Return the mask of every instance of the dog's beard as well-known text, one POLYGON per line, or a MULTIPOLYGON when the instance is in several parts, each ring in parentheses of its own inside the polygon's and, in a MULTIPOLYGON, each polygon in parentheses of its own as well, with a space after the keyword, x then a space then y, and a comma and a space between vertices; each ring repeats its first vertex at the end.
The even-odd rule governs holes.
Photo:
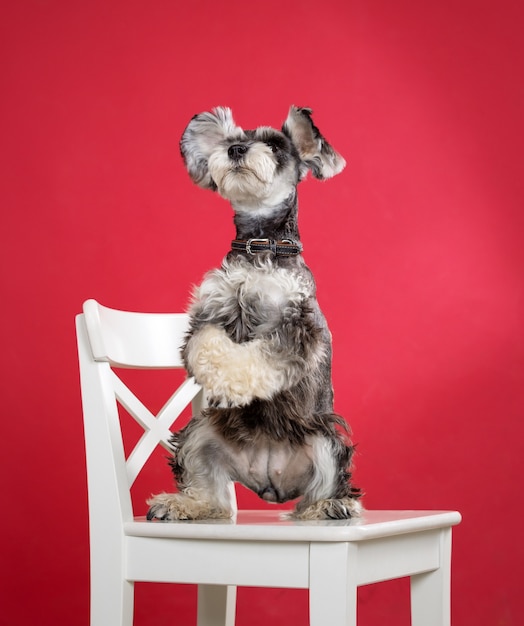
POLYGON ((234 161, 229 158, 226 151, 219 151, 211 155, 208 164, 210 174, 216 184, 219 194, 226 199, 234 203, 250 203, 255 199, 258 203, 273 202, 273 197, 280 186, 277 174, 277 166, 268 148, 255 146, 251 148, 240 161, 234 161))
POLYGON ((265 199, 270 195, 272 184, 272 180, 266 180, 260 177, 258 172, 252 170, 244 167, 226 169, 220 178, 214 179, 217 185, 219 194, 226 199, 235 202, 239 202, 246 201, 252 198, 265 199))

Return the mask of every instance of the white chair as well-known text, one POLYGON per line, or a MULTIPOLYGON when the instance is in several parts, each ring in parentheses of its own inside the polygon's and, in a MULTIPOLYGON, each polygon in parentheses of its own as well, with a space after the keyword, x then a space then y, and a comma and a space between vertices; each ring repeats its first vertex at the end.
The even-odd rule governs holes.
POLYGON ((117 376, 111 367, 145 368, 183 368, 178 349, 188 324, 186 314, 144 314, 112 310, 89 299, 76 319, 85 432, 89 502, 91 587, 91 626, 132 626, 134 581, 149 581, 198 584, 198 626, 234 626, 236 586, 309 588, 310 626, 356 626, 357 586, 407 576, 411 577, 412 626, 450 626, 451 527, 461 521, 458 512, 400 511, 366 511, 361 519, 348 521, 293 522, 281 519, 278 511, 239 511, 232 521, 160 523, 133 516, 130 488, 157 444, 169 448, 170 427, 185 406, 192 402, 194 412, 202 405, 202 391, 192 379, 186 379, 155 418, 117 376), (117 405, 121 403, 146 431, 126 460, 117 405))

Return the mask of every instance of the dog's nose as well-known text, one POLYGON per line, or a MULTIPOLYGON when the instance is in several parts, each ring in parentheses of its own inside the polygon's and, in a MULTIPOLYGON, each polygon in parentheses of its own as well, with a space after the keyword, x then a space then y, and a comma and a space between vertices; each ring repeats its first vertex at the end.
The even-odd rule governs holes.
POLYGON ((247 146, 240 144, 234 144, 229 147, 228 151, 228 155, 231 159, 235 160, 239 160, 243 155, 245 155, 248 150, 247 146))

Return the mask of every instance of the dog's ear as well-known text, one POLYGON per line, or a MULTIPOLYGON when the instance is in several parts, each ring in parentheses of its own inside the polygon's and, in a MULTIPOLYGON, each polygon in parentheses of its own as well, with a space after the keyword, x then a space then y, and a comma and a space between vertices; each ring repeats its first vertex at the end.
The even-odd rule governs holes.
POLYGON ((331 147, 314 124, 311 118, 312 110, 308 108, 303 108, 291 106, 288 116, 282 128, 282 132, 290 138, 296 147, 302 160, 301 169, 302 178, 309 169, 316 178, 321 179, 331 178, 342 171, 346 164, 344 158, 331 147))
POLYGON ((204 188, 216 190, 216 185, 208 172, 208 158, 212 153, 225 138, 243 138, 244 134, 242 129, 235 125, 231 110, 226 107, 218 107, 209 112, 205 112, 195 115, 189 123, 182 136, 180 143, 180 148, 186 167, 191 178, 195 183, 204 188))

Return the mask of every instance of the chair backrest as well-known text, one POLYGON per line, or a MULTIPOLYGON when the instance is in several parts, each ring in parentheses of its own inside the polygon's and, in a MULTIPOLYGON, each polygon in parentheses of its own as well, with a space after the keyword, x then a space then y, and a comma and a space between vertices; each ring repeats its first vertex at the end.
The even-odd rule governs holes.
POLYGON ((188 327, 188 316, 184 314, 156 314, 119 311, 102 306, 94 300, 84 302, 83 311, 76 319, 86 451, 91 532, 109 533, 108 525, 115 524, 114 531, 118 534, 123 522, 133 519, 131 486, 158 444, 169 450, 170 428, 188 405, 192 405, 193 414, 203 407, 203 392, 192 378, 186 378, 155 417, 115 372, 113 368, 157 369, 162 368, 183 369, 179 350, 188 327), (144 433, 126 459, 118 403, 144 428, 144 433))

